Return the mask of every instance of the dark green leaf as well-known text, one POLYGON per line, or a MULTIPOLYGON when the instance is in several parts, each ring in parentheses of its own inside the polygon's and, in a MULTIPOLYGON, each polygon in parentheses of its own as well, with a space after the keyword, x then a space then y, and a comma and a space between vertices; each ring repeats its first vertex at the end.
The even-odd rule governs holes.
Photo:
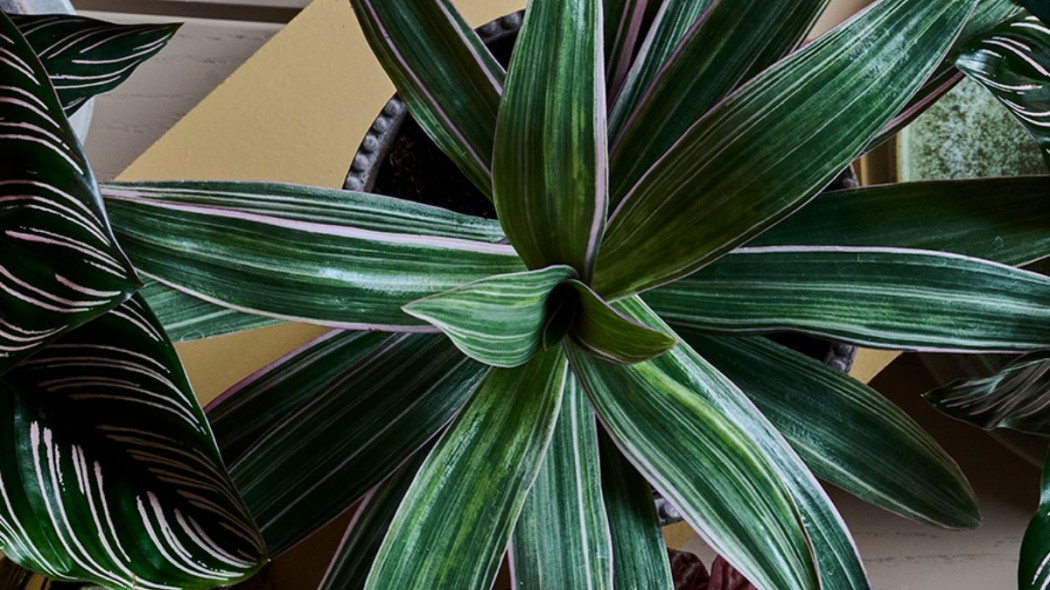
POLYGON ((678 332, 694 349, 740 387, 790 443, 814 474, 873 504, 926 523, 954 528, 974 528, 980 521, 973 492, 957 465, 911 418, 873 389, 822 363, 764 338, 714 338, 687 330, 678 332))
POLYGON ((608 102, 612 102, 618 93, 632 64, 640 42, 645 34, 646 17, 658 4, 658 0, 604 0, 603 5, 604 27, 605 34, 604 38, 607 90, 608 102))
POLYGON ((549 445, 568 378, 566 360, 559 348, 537 354, 527 365, 513 369, 490 369, 462 412, 436 444, 403 500, 380 550, 366 586, 367 590, 454 588, 462 590, 488 590, 493 583, 504 552, 531 485, 538 472, 549 445))
POLYGON ((814 196, 861 153, 868 141, 895 115, 939 63, 963 25, 977 0, 948 0, 937 2, 881 0, 847 23, 773 66, 733 93, 701 119, 648 172, 611 215, 595 276, 594 288, 609 300, 661 285, 699 269, 775 224, 814 196))
POLYGON ((1048 455, 1041 480, 1040 504, 1028 526, 1022 541, 1020 553, 1020 561, 1018 571, 1018 590, 1044 590, 1050 583, 1050 568, 1046 567, 1050 559, 1050 455, 1048 455))
POLYGON ((1040 19, 1044 24, 1050 24, 1050 1, 1046 0, 1018 0, 1024 7, 1040 19))
POLYGON ((536 0, 529 4, 507 75, 507 82, 496 130, 496 143, 493 161, 495 205, 507 237, 530 269, 559 264, 571 265, 584 279, 590 276, 605 224, 608 176, 606 136, 607 138, 601 0, 536 0))
POLYGON ((578 298, 578 305, 571 333, 575 342, 589 352, 609 361, 627 364, 637 363, 662 355, 676 344, 675 340, 662 332, 650 328, 624 315, 604 301, 592 290, 581 282, 573 280, 568 283, 575 291, 578 298))
POLYGON ((4 416, 0 449, 0 547, 7 556, 51 578, 87 580, 120 589, 169 588, 206 589, 243 580, 262 565, 265 553, 263 543, 222 463, 211 432, 172 347, 141 297, 136 297, 65 336, 10 371, 0 382, 0 415, 4 416))
POLYGON ((864 345, 899 350, 997 352, 1034 350, 1050 347, 1050 280, 1045 276, 978 259, 947 253, 903 249, 829 246, 770 246, 741 248, 700 273, 646 295, 646 299, 669 323, 713 332, 742 334, 794 330, 864 345))
POLYGON ((54 14, 56 15, 9 15, 32 47, 47 71, 66 114, 71 115, 91 97, 112 90, 128 78, 138 66, 160 52, 179 29, 180 24, 136 25, 116 24, 79 16, 54 14))
POLYGON ((613 553, 609 522, 603 501, 597 430, 594 412, 574 378, 570 376, 565 388, 555 430, 542 467, 528 495, 514 532, 509 551, 515 590, 613 590, 613 553))
POLYGON ((0 15, 0 204, 0 252, 4 252, 0 273, 0 374, 48 342, 126 300, 139 284, 128 261, 115 243, 99 199, 95 180, 81 147, 67 121, 45 71, 26 41, 6 15, 0 15))
POLYGON ((244 313, 205 301, 173 289, 155 281, 146 281, 146 284, 139 292, 146 300, 157 316, 169 338, 174 342, 190 341, 273 325, 281 322, 274 318, 244 313))
MULTIPOLYGON (((230 466, 231 473, 274 556, 281 553, 345 510, 436 434, 458 412, 483 373, 483 367, 462 356, 444 337, 437 335, 396 335, 365 352, 360 348, 369 341, 338 335, 339 342, 320 341, 253 379, 223 402, 222 433, 236 433, 234 425, 242 420, 251 427, 265 423, 269 429, 230 466), (274 423, 271 409, 260 402, 275 397, 283 384, 301 384, 306 390, 293 395, 302 401, 295 407, 286 409, 284 418, 274 423), (237 398, 244 393, 250 403, 240 406, 237 398)), ((244 440, 251 432, 246 432, 232 440, 244 440)))
POLYGON ((504 73, 502 68, 448 0, 395 2, 384 0, 350 0, 357 18, 373 51, 394 83, 416 121, 472 182, 486 195, 492 194, 490 165, 504 73))
POLYGON ((441 329, 462 352, 476 360, 493 366, 512 367, 526 363, 541 348, 549 295, 557 285, 575 276, 575 271, 569 266, 554 266, 539 270, 490 277, 404 305, 404 311, 441 329))

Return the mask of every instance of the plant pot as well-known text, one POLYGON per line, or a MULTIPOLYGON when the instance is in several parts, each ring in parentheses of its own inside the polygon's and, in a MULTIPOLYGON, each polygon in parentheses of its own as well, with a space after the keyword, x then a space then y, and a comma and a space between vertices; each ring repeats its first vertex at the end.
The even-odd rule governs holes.
MULTIPOLYGON (((353 160, 344 184, 344 189, 371 192, 444 208, 466 214, 496 219, 495 206, 458 169, 454 163, 435 145, 413 119, 402 99, 395 94, 383 108, 366 134, 353 160)), ((856 347, 801 335, 784 333, 769 335, 771 339, 845 372, 851 368, 856 352, 856 347)), ((506 67, 522 21, 523 12, 516 12, 490 22, 477 29, 478 34, 497 60, 506 67)), ((654 491, 661 526, 683 520, 677 511, 654 491)), ((829 186, 828 190, 858 187, 860 182, 851 166, 829 186)))

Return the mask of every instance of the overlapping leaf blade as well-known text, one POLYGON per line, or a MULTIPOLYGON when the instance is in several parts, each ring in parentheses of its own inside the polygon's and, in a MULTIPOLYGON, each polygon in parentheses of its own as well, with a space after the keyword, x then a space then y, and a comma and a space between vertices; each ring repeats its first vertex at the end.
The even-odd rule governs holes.
POLYGON ((1050 455, 1048 461, 1044 466, 1041 482, 1040 504, 1028 526, 1022 541, 1020 553, 1020 561, 1018 569, 1018 590, 1044 590, 1050 582, 1050 567, 1046 567, 1050 560, 1050 455))
POLYGON ((431 439, 458 413, 485 370, 482 366, 466 358, 441 335, 396 335, 365 351, 371 340, 347 334, 319 341, 288 358, 225 399, 213 412, 219 415, 220 433, 230 437, 232 450, 254 436, 256 441, 230 465, 231 474, 257 522, 272 553, 278 555, 345 510, 431 439), (304 388, 293 397, 301 403, 293 409, 283 402, 284 416, 274 424, 272 409, 265 406, 291 384, 304 388), (245 404, 239 404, 239 395, 249 396, 245 404), (256 436, 263 424, 268 430, 256 436))
POLYGON ((957 465, 912 419, 873 389, 813 359, 763 338, 715 338, 686 330, 678 332, 695 350, 738 385, 785 437, 815 475, 877 505, 922 522, 946 527, 973 528, 980 522, 973 492, 957 465))
POLYGON ((469 216, 441 215, 433 223, 430 235, 422 235, 419 226, 434 208, 412 205, 396 199, 347 192, 345 203, 360 202, 370 219, 365 224, 349 220, 359 214, 352 210, 328 223, 301 220, 288 214, 272 215, 242 209, 135 196, 119 196, 109 192, 107 205, 121 240, 139 269, 162 283, 209 302, 240 311, 343 328, 394 331, 434 331, 433 327, 402 312, 401 305, 491 275, 523 271, 520 261, 509 246, 474 240, 476 226, 469 216), (389 220, 381 220, 375 207, 391 210, 389 220), (462 237, 448 237, 463 225, 462 237))
POLYGON ((429 454, 398 510, 366 584, 366 590, 406 589, 420 590, 444 587, 468 590, 487 590, 491 585, 529 489, 538 472, 552 436, 568 374, 565 358, 558 348, 540 353, 524 366, 513 369, 490 369, 466 406, 429 454))
POLYGON ((600 294, 612 299, 670 282, 702 267, 776 223, 813 197, 860 153, 870 139, 899 111, 941 60, 965 22, 976 0, 950 0, 936 3, 907 0, 881 0, 843 26, 783 60, 729 96, 697 123, 660 159, 611 215, 593 283, 600 294))
POLYGON ((1050 3, 1046 0, 1018 0, 1022 5, 1044 23, 1050 24, 1050 3))
POLYGON ((476 360, 493 366, 514 367, 526 363, 541 347, 550 294, 561 283, 575 276, 575 271, 569 266, 552 266, 543 269, 490 277, 407 304, 404 308, 406 313, 429 323, 442 330, 462 352, 476 360))
POLYGON ((715 0, 685 36, 663 67, 641 94, 632 88, 638 102, 619 101, 610 116, 610 134, 614 139, 610 159, 610 206, 615 207, 649 168, 699 119, 735 88, 780 59, 798 46, 827 6, 829 0, 786 0, 773 3, 763 0, 730 1, 715 0))
POLYGON ((644 35, 646 17, 659 3, 655 0, 604 0, 603 5, 604 24, 605 70, 608 103, 613 101, 618 93, 634 60, 638 45, 644 35))
POLYGON ((138 285, 133 269, 115 243, 99 199, 95 180, 80 146, 63 113, 43 67, 8 16, 0 15, 0 154, 0 250, 5 254, 0 269, 0 374, 44 344, 124 301, 138 285))
POLYGON ((499 218, 509 240, 531 270, 557 264, 571 265, 585 279, 590 276, 605 224, 608 183, 602 5, 601 0, 538 0, 529 4, 511 62, 497 126, 493 163, 495 203, 499 218))
POLYGON ((180 24, 136 25, 116 24, 79 16, 54 14, 56 15, 10 15, 11 19, 25 37, 45 67, 66 114, 73 114, 91 97, 113 89, 129 77, 137 67, 163 49, 179 28, 180 24))
POLYGON ((663 354, 676 344, 675 340, 667 335, 642 324, 624 315, 612 306, 604 301, 592 290, 584 284, 575 280, 568 283, 578 298, 578 306, 571 332, 574 340, 579 346, 593 354, 612 362, 628 364, 638 363, 663 354))
POLYGON ((864 345, 899 350, 992 352, 1035 350, 1050 347, 1050 279, 1042 275, 983 260, 947 253, 903 249, 829 246, 772 246, 741 248, 700 273, 647 294, 646 299, 667 322, 711 332, 747 334, 784 330, 794 330, 864 345))
POLYGON ((955 62, 957 67, 992 93, 1003 105, 1007 107, 1034 138, 1043 151, 1044 157, 1050 167, 1050 24, 1043 23, 1035 16, 1023 14, 1015 19, 999 26, 978 37, 966 46, 955 62))
POLYGON ((279 324, 279 319, 239 312, 186 294, 149 279, 140 292, 156 315, 168 336, 174 343, 201 339, 279 324))
POLYGON ((503 69, 448 0, 399 2, 380 0, 351 0, 351 4, 373 51, 394 83, 416 121, 482 193, 492 196, 491 163, 497 116, 504 79, 503 69))
POLYGON ((264 546, 222 463, 211 432, 172 347, 141 297, 137 297, 70 333, 11 370, 0 382, 0 411, 3 415, 0 483, 0 541, 5 555, 53 578, 89 580, 114 588, 208 588, 240 581, 260 567, 265 554, 264 546))
POLYGON ((536 590, 613 590, 613 557, 609 523, 603 502, 596 419, 590 405, 575 379, 570 376, 564 390, 558 419, 546 457, 526 500, 515 528, 510 547, 513 588, 536 590))

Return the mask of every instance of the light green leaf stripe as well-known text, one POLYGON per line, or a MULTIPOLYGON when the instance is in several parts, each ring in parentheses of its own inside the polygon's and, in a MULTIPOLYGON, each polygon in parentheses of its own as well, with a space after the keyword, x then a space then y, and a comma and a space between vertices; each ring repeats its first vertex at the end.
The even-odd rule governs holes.
POLYGON ((674 586, 664 539, 659 525, 650 485, 634 468, 620 452, 603 429, 599 434, 603 498, 609 523, 613 549, 613 581, 615 590, 673 590, 674 586))
MULTIPOLYGON (((279 363, 230 394, 223 405, 233 414, 225 416, 221 432, 225 435, 238 420, 248 425, 267 424, 267 430, 230 465, 231 474, 256 520, 273 555, 277 556, 344 511, 438 433, 460 410, 484 373, 484 367, 466 358, 441 335, 396 335, 364 352, 360 346, 369 344, 350 335, 336 336, 341 342, 321 341, 279 363), (294 395, 301 401, 274 424, 265 400, 274 398, 285 386, 298 385, 307 389, 294 395), (294 362, 307 360, 314 375, 298 372, 294 362), (243 406, 239 404, 239 395, 248 395, 243 406)), ((254 436, 255 428, 241 437, 254 436)))
POLYGON ((393 2, 385 0, 350 0, 351 4, 372 50, 406 102, 415 120, 483 194, 492 195, 490 163, 504 77, 503 69, 490 54, 480 39, 448 0, 393 2))
POLYGON ((577 274, 569 266, 553 266, 540 270, 495 276, 467 284, 452 290, 412 302, 404 306, 404 311, 441 329, 464 354, 488 365, 510 368, 526 363, 541 347, 549 296, 556 286, 577 274))
POLYGON ((104 315, 67 334, 6 374, 0 383, 0 548, 6 556, 53 579, 90 581, 120 590, 204 589, 233 584, 250 576, 265 560, 264 544, 224 467, 210 430, 173 348, 141 297, 136 296, 104 315))
POLYGON ((196 340, 279 324, 279 319, 243 313, 202 300, 176 290, 155 281, 147 280, 145 285, 139 292, 145 299, 157 316, 169 338, 174 342, 182 342, 196 340))
POLYGON ((1029 351, 1050 347, 1050 278, 996 263, 954 254, 928 251, 886 248, 798 246, 743 247, 702 272, 646 295, 646 299, 668 323, 719 333, 757 333, 792 330, 878 348, 937 352, 958 351, 985 352, 1029 351))
POLYGON ((1050 455, 1048 455, 1041 480, 1040 503, 1025 532, 1021 546, 1018 573, 1018 590, 1045 590, 1050 584, 1050 567, 1046 567, 1050 560, 1050 455))
POLYGON ((911 418, 876 391, 822 363, 764 338, 714 338, 687 330, 678 332, 696 351, 738 385, 788 441, 815 475, 869 502, 923 523, 954 528, 975 528, 980 520, 973 491, 954 461, 911 418))
POLYGON ((594 412, 575 379, 571 374, 565 387, 557 424, 545 459, 518 520, 510 546, 512 586, 515 590, 613 590, 613 552, 609 523, 603 502, 597 428, 594 412))
POLYGON ((609 361, 626 364, 635 364, 661 355, 669 350, 676 344, 675 340, 662 332, 650 328, 624 315, 603 300, 592 290, 581 282, 574 280, 568 282, 568 286, 572 287, 578 297, 578 308, 571 331, 574 341, 585 350, 609 361))
MULTIPOLYGON (((400 307, 412 301, 493 275, 524 270, 510 246, 439 236, 419 236, 413 228, 404 233, 394 232, 400 224, 393 219, 387 232, 344 224, 301 221, 222 207, 143 199, 111 199, 107 204, 121 241, 140 270, 158 281, 203 300, 243 312, 342 328, 388 331, 432 331, 436 329, 404 313, 400 307)), ((398 211, 397 199, 373 197, 371 203, 384 203, 398 211)))
POLYGON ((493 175, 496 211, 507 236, 530 270, 558 264, 572 265, 583 278, 589 278, 605 225, 608 179, 602 0, 537 0, 529 4, 508 70, 506 86, 496 129, 493 175))
POLYGON ((181 24, 134 25, 116 24, 78 16, 56 14, 52 15, 10 15, 11 19, 30 43, 48 73, 66 114, 71 115, 91 97, 112 90, 128 78, 136 68, 162 50, 180 28, 181 24))
POLYGON ((1016 266, 1030 263, 1050 255, 1050 208, 1046 207, 1049 178, 1038 176, 974 179, 902 183, 823 193, 797 213, 750 242, 748 246, 851 246, 903 248, 951 252, 1016 266))
POLYGON ((1050 435, 1050 353, 1038 352, 1016 358, 992 376, 969 379, 961 379, 927 393, 925 397, 932 405, 945 414, 970 423, 984 429, 1007 428, 1039 435, 1050 435))
POLYGON ((782 0, 772 3, 767 0, 715 0, 685 36, 636 103, 618 102, 610 116, 610 135, 613 139, 610 157, 610 207, 616 207, 644 173, 699 119, 740 84, 748 80, 796 48, 809 32, 828 4, 828 0, 782 0))
POLYGON ((611 215, 592 286, 609 300, 664 284, 696 271, 775 224, 813 197, 862 152, 868 141, 900 110, 942 59, 962 27, 977 0, 918 2, 911 0, 881 0, 850 21, 778 63, 730 95, 700 120, 659 160, 611 215))
POLYGON ((488 590, 493 581, 527 495, 549 446, 568 378, 568 368, 563 353, 557 348, 537 354, 527 365, 513 369, 490 369, 466 406, 428 456, 398 510, 366 584, 366 590, 430 590, 441 587, 469 590, 488 590))

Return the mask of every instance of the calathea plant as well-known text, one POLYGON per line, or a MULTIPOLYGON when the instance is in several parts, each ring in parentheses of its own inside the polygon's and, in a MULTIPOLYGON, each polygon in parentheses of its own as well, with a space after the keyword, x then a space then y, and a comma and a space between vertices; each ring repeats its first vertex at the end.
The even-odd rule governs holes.
MULTIPOLYGON (((967 528, 979 523, 972 492, 950 458, 903 413, 865 385, 759 336, 784 329, 902 350, 1032 351, 1050 347, 1050 278, 993 261, 1003 251, 1037 259, 1048 254, 1046 241, 1025 240, 1044 220, 1045 177, 895 185, 816 195, 852 161, 890 135, 958 79, 951 60, 965 41, 1015 14, 1008 0, 884 0, 804 48, 801 43, 828 1, 532 0, 513 57, 505 72, 448 2, 351 0, 370 42, 420 125, 494 204, 499 220, 486 220, 377 195, 288 185, 200 182, 113 184, 100 188, 117 241, 148 284, 131 300, 152 308, 171 338, 187 340, 289 319, 333 327, 332 331, 229 390, 207 413, 231 477, 273 558, 360 500, 358 511, 322 583, 324 588, 488 588, 506 554, 518 588, 671 588, 670 571, 653 510, 650 484, 671 501, 698 532, 759 589, 869 588, 869 582, 849 533, 814 474, 882 507, 931 524, 967 528)), ((138 546, 154 551, 151 584, 215 586, 251 571, 261 555, 221 471, 204 505, 220 502, 237 534, 198 536, 213 553, 199 556, 175 528, 136 532, 138 546), (208 555, 241 564, 220 581, 208 555)), ((102 528, 74 547, 25 541, 23 545, 67 564, 61 574, 129 588, 102 528)), ((187 476, 149 474, 160 509, 182 509, 187 476)), ((146 434, 107 436, 104 448, 124 449, 129 474, 137 461, 186 459, 137 448, 146 434)), ((119 377, 89 375, 75 360, 65 367, 99 396, 127 391, 119 377)), ((38 502, 0 516, 3 526, 49 514, 38 502)), ((25 272, 18 279, 48 294, 66 283, 25 272)), ((19 365, 61 367, 50 346, 19 365)), ((173 394, 135 388, 142 411, 173 394)), ((134 338, 106 329, 124 348, 154 359, 134 338)), ((78 278, 78 287, 106 291, 102 272, 78 278)), ((88 524, 97 512, 81 502, 64 508, 88 524)), ((83 414, 88 432, 105 431, 106 416, 83 414)), ((45 310, 29 309, 33 330, 44 330, 45 310)), ((78 408, 60 389, 55 408, 78 408)), ((23 553, 11 553, 21 562, 50 573, 23 553)), ((89 472, 77 462, 65 482, 89 472)), ((25 261, 55 255, 33 249, 25 261)), ((138 491, 148 517, 153 499, 138 491)), ((11 85, 30 84, 11 71, 11 85)))

